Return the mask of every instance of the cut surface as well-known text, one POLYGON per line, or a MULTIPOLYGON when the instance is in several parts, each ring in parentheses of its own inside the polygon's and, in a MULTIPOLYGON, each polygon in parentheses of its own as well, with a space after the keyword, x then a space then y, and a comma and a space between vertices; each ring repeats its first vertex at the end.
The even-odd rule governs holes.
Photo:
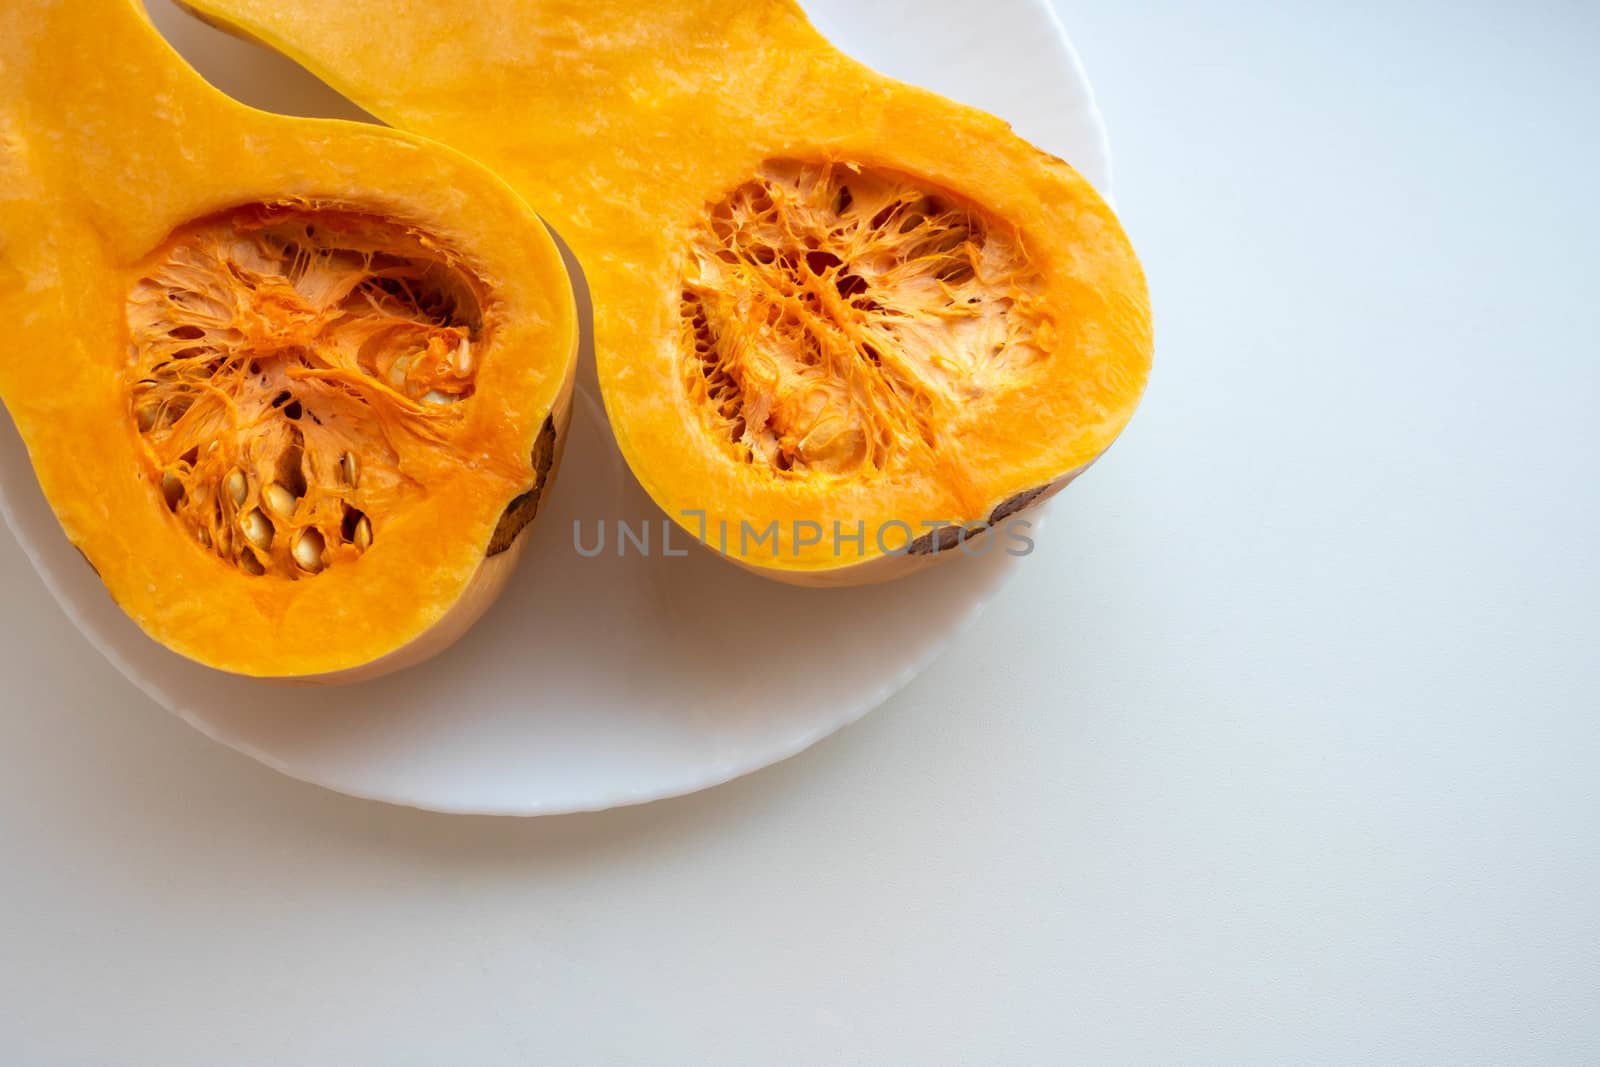
POLYGON ((821 474, 866 478, 908 466, 937 466, 942 443, 970 420, 984 417, 999 395, 1023 382, 1047 357, 1037 305, 1042 284, 1015 230, 969 203, 894 172, 846 164, 778 160, 763 165, 756 176, 714 206, 692 241, 682 293, 683 358, 680 379, 706 430, 736 457, 786 479, 821 474))
POLYGON ((877 74, 838 51, 809 23, 796 0, 689 0, 649 6, 621 0, 492 0, 458 11, 413 4, 392 26, 393 52, 371 49, 371 29, 385 9, 373 0, 189 0, 245 34, 286 52, 385 121, 433 137, 485 162, 545 212, 584 267, 592 298, 598 388, 619 450, 646 494, 692 538, 720 526, 777 534, 714 547, 768 577, 822 586, 878 582, 933 562, 908 558, 929 528, 978 526, 1035 504, 1087 469, 1126 427, 1148 379, 1152 342, 1148 293, 1137 257, 1112 209, 1068 162, 1025 142, 1002 120, 877 74))
POLYGON ((127 299, 130 362, 125 375, 129 406, 152 482, 161 487, 161 500, 197 546, 251 574, 295 579, 354 562, 383 532, 383 521, 422 489, 407 470, 416 451, 446 448, 476 379, 477 354, 490 341, 483 285, 425 233, 373 215, 300 206, 252 205, 182 226, 156 251, 127 299))

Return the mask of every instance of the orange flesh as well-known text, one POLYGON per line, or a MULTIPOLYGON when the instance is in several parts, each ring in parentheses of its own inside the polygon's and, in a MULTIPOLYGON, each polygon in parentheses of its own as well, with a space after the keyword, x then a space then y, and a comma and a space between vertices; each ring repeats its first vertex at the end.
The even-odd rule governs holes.
POLYGON ((1038 340, 1040 280, 1013 229, 958 198, 883 169, 784 160, 764 164, 757 177, 711 208, 707 222, 694 236, 683 292, 684 356, 681 378, 691 400, 701 408, 705 430, 740 459, 788 478, 844 476, 860 480, 907 467, 939 468, 947 439, 969 420, 980 417, 1047 357, 1038 340))
POLYGON ((472 395, 477 366, 474 349, 488 343, 481 284, 425 235, 382 219, 352 212, 255 205, 185 225, 160 246, 128 297, 126 313, 131 351, 125 386, 148 468, 174 518, 197 547, 236 564, 243 573, 295 579, 354 562, 383 532, 384 521, 423 491, 408 471, 418 450, 445 450, 463 422, 461 401, 472 395))
POLYGON ((775 545, 727 553, 773 577, 827 585, 879 580, 912 570, 880 543, 854 554, 831 539, 805 541, 800 524, 884 529, 888 523, 987 522, 1048 495, 1085 470, 1126 426, 1147 380, 1152 346, 1148 294, 1136 256, 1113 212, 1067 163, 1023 142, 1000 120, 878 75, 831 47, 792 0, 489 0, 460 8, 416 3, 397 21, 378 0, 185 0, 219 22, 289 54, 384 121, 445 141, 492 166, 537 205, 582 262, 594 299, 595 362, 618 448, 649 496, 693 537, 714 520, 781 530, 775 545), (857 203, 932 200, 939 219, 900 234, 857 203), (381 23, 392 31, 375 52, 370 27, 381 23))

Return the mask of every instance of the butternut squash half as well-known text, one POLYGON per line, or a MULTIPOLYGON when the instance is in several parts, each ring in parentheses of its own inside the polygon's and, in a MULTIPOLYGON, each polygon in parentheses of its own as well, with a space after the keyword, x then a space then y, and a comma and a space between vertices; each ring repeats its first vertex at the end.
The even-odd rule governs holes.
POLYGON ((878 580, 952 554, 957 541, 1057 491, 1101 454, 1127 423, 1147 379, 1152 345, 1146 288, 1137 260, 1112 210, 1069 165, 1024 143, 1001 120, 878 75, 831 47, 788 0, 483 0, 467 5, 377 0, 187 0, 202 17, 287 53, 380 118, 452 144, 491 166, 537 204, 578 255, 594 296, 597 361, 608 417, 631 469, 658 504, 692 534, 770 577, 822 585, 878 580))
POLYGON ((41 487, 64 528, 119 604, 152 638, 206 665, 247 675, 316 680, 357 678, 414 662, 457 638, 498 593, 523 545, 518 537, 555 470, 568 418, 577 333, 573 293, 558 250, 537 217, 501 179, 454 151, 412 135, 351 123, 286 118, 250 110, 209 87, 161 39, 134 0, 8 0, 0 9, 0 312, 9 333, 0 358, 0 394, 28 449, 41 487))

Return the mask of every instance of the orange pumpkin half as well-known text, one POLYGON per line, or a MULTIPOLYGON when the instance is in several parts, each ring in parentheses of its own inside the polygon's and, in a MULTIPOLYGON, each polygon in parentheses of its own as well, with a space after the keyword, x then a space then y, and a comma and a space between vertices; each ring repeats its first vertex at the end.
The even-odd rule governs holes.
POLYGON ((286 118, 250 110, 210 88, 164 43, 132 0, 9 0, 0 11, 0 309, 9 331, 0 359, 0 392, 60 523, 124 610, 156 640, 204 664, 247 675, 323 680, 362 676, 413 662, 457 638, 501 588, 522 544, 517 537, 554 472, 567 422, 577 335, 573 295, 558 251, 536 216, 504 182, 456 152, 407 134, 349 123, 286 118))
POLYGON ((823 584, 876 581, 950 554, 954 542, 1050 495, 1096 459, 1126 425, 1148 378, 1152 344, 1146 288, 1136 257, 1110 208, 1069 165, 1023 142, 1001 120, 881 76, 835 50, 788 0, 484 0, 469 5, 311 0, 188 0, 204 17, 287 53, 380 118, 455 145, 491 166, 543 209, 582 261, 594 298, 597 363, 609 419, 633 472, 666 513, 741 563, 783 580, 823 584), (384 48, 371 47, 373 26, 383 26, 384 48))

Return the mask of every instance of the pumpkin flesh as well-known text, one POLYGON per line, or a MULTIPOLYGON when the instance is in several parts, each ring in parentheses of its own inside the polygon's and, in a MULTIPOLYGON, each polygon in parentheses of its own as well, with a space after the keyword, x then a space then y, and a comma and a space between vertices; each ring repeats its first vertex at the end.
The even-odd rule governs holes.
POLYGON ((130 617, 169 648, 219 669, 266 677, 341 681, 416 661, 457 637, 503 584, 517 551, 487 554, 513 502, 549 480, 567 422, 577 335, 573 299, 558 252, 529 208, 504 183, 460 155, 414 136, 343 122, 283 118, 250 110, 217 93, 183 64, 129 0, 60 5, 23 0, 0 14, 0 309, 17 330, 0 364, 0 394, 28 449, 41 487, 65 530, 130 617))
POLYGON ((894 576, 918 564, 904 553, 942 523, 975 527, 1049 496, 1100 455, 1127 423, 1147 380, 1151 351, 1149 307, 1140 266, 1111 209, 1070 166, 1022 142, 998 119, 878 75, 832 48, 787 0, 683 0, 643 6, 621 0, 490 0, 464 9, 416 3, 391 20, 382 55, 369 48, 368 28, 390 8, 373 0, 189 0, 203 16, 292 56, 373 114, 454 145, 488 164, 541 207, 581 260, 594 298, 597 364, 611 426, 634 473, 665 512, 698 537, 709 522, 778 529, 775 540, 718 544, 733 559, 783 580, 838 584, 894 576), (831 535, 810 544, 800 527, 869 531, 864 549, 843 551, 831 535), (913 531, 912 538, 874 538, 890 523, 913 531))

